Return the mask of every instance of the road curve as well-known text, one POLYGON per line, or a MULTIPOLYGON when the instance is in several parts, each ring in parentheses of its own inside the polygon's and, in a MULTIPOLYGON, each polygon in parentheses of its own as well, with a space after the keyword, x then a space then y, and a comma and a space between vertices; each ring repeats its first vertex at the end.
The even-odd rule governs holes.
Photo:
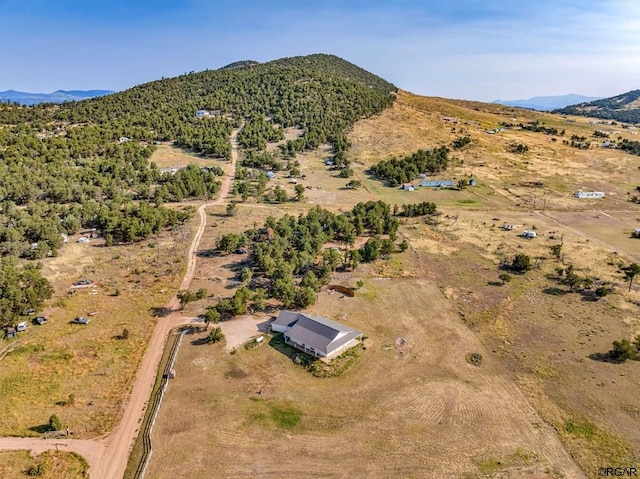
MULTIPOLYGON (((77 452, 89 462, 91 479, 123 479, 130 451, 136 439, 139 427, 144 417, 147 404, 152 392, 158 366, 162 356, 166 339, 172 329, 184 323, 184 319, 179 313, 179 299, 174 295, 165 307, 172 312, 169 316, 158 319, 145 353, 138 369, 131 392, 126 403, 122 418, 113 432, 104 438, 90 440, 68 439, 55 439, 0 437, 0 450, 30 450, 36 454, 53 449, 77 452)), ((193 279, 195 272, 198 247, 206 226, 206 213, 207 201, 198 208, 200 222, 189 249, 187 268, 179 290, 188 289, 193 279)), ((218 197, 210 205, 220 205, 226 202, 235 174, 235 168, 238 157, 237 136, 242 126, 232 132, 230 139, 232 150, 230 169, 222 182, 218 197)))

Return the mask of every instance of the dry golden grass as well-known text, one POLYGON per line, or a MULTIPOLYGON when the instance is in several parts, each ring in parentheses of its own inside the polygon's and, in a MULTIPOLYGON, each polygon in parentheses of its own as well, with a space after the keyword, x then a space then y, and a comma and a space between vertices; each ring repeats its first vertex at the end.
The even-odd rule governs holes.
MULTIPOLYGON (((504 122, 540 121, 572 134, 590 137, 597 127, 580 118, 573 123, 552 115, 478 103, 419 97, 401 92, 397 104, 377 117, 357 123, 351 134, 353 167, 368 188, 345 192, 344 182, 322 163, 330 153, 326 148, 300 156, 307 201, 276 206, 246 205, 237 218, 220 220, 216 234, 241 228, 270 214, 301 211, 312 203, 342 211, 359 201, 378 198, 396 204, 435 201, 442 212, 437 228, 418 220, 404 220, 399 235, 412 245, 407 253, 385 264, 363 265, 357 274, 339 273, 334 281, 352 285, 361 277, 366 283, 353 301, 324 293, 313 311, 356 326, 368 334, 366 354, 342 378, 316 380, 268 345, 229 355, 220 348, 185 344, 178 360, 179 380, 172 383, 153 442, 162 453, 153 457, 152 474, 162 477, 215 473, 228 477, 287 477, 288 471, 304 469, 305 474, 318 477, 391 477, 430 477, 444 470, 458 477, 581 477, 581 473, 562 451, 556 437, 561 437, 588 476, 595 477, 598 464, 619 461, 633 465, 640 453, 633 445, 640 443, 637 410, 632 405, 639 388, 633 380, 635 363, 613 365, 588 359, 589 354, 608 351, 612 340, 630 336, 640 328, 636 314, 639 293, 627 294, 616 265, 637 255, 636 243, 627 237, 638 216, 626 199, 626 190, 640 181, 636 157, 605 149, 575 150, 543 134, 513 129, 491 136, 484 132, 504 122), (367 176, 366 167, 382 159, 448 143, 466 133, 472 137, 471 146, 451 154, 456 158, 445 177, 477 177, 481 186, 462 191, 421 189, 408 194, 367 176), (617 285, 618 292, 596 303, 587 295, 562 293, 568 288, 550 279, 559 263, 550 257, 549 246, 563 241, 564 264, 574 264, 578 274, 598 277, 617 285), (530 254, 541 268, 497 287, 498 262, 520 252, 530 254), (577 188, 606 190, 608 198, 595 202, 572 198, 577 188), (463 359, 472 350, 482 351, 487 363, 477 370, 463 359), (524 142, 531 149, 523 156, 507 151, 511 142, 524 142), (540 236, 532 242, 519 237, 518 232, 535 227, 540 236), (529 405, 519 391, 523 390, 543 418, 522 411, 529 405), (406 337, 409 347, 401 353, 395 345, 397 337, 406 337), (518 225, 512 233, 499 229, 504 222, 518 225), (462 120, 456 124, 442 120, 443 115, 462 120), (500 420, 493 415, 494 408, 505 413, 500 420), (542 188, 528 186, 532 181, 542 181, 542 188), (612 374, 622 374, 607 388, 612 374), (439 449, 446 436, 447 451, 439 449), (287 461, 295 456, 295 470, 287 461), (546 451, 531 445, 546 444, 546 451)), ((216 297, 232 295, 234 274, 243 258, 217 257, 202 263, 202 275, 216 297)), ((291 189, 284 178, 271 183, 291 189)))
POLYGON ((3 479, 22 479, 26 477, 26 473, 31 467, 40 465, 45 472, 36 476, 44 479, 84 479, 88 477, 88 469, 86 464, 83 459, 73 453, 48 451, 39 455, 34 458, 28 451, 0 451, 0 477, 3 479))
MULTIPOLYGON (((154 454, 149 471, 150 477, 204 477, 208 475, 227 477, 298 477, 301 469, 309 477, 434 477, 445 471, 453 477, 480 476, 487 461, 505 462, 497 469, 510 471, 510 477, 524 477, 537 471, 565 471, 570 478, 581 475, 550 430, 534 426, 541 422, 512 381, 502 376, 500 367, 459 319, 435 284, 421 279, 383 279, 374 264, 369 273, 339 280, 349 284, 362 277, 366 286, 353 298, 343 298, 338 294, 321 293, 319 302, 310 310, 363 330, 368 337, 364 354, 348 371, 338 378, 317 379, 267 343, 250 351, 242 349, 233 354, 224 352, 223 346, 197 346, 197 337, 183 343, 176 365, 177 377, 170 384, 153 436, 154 454), (467 363, 466 353, 482 352, 487 360, 480 369, 467 363), (526 464, 505 458, 527 456, 526 464), (407 340, 403 346, 395 345, 398 337, 407 340)), ((411 261, 411 252, 396 260, 403 264, 411 261)))
POLYGON ((169 145, 158 145, 149 160, 154 163, 160 168, 181 167, 185 167, 190 164, 194 164, 204 166, 209 166, 217 164, 220 164, 220 160, 216 160, 208 157, 204 157, 184 149, 169 145))
POLYGON ((163 306, 174 292, 181 277, 184 253, 190 234, 188 225, 183 231, 129 246, 102 248, 99 240, 86 245, 70 244, 60 250, 60 257, 43 260, 43 274, 53 282, 56 293, 43 312, 49 319, 44 326, 30 325, 28 331, 20 335, 18 346, 3 359, 0 371, 0 403, 4 406, 0 429, 2 435, 39 435, 51 414, 56 413, 77 437, 95 437, 109 432, 119 419, 125 399, 155 323, 153 308, 163 306), (70 284, 81 278, 94 280, 94 287, 79 290, 69 295, 70 284), (87 316, 92 321, 87 326, 69 324, 75 316, 87 316), (129 340, 118 339, 125 328, 129 330, 129 340))

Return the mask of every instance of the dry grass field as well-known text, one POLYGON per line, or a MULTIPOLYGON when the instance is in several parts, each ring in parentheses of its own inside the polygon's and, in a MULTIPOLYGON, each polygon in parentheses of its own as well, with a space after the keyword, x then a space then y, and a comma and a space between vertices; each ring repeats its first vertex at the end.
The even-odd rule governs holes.
MULTIPOLYGON (((225 352, 224 347, 185 342, 177 362, 178 378, 172 382, 153 437, 155 452, 150 471, 153 477, 217 475, 223 477, 285 477, 303 474, 320 477, 597 477, 598 466, 639 466, 638 362, 615 365, 590 358, 610 350, 612 341, 640 334, 640 291, 628 292, 618 267, 640 256, 640 245, 628 236, 640 220, 640 207, 627 201, 627 192, 640 182, 640 158, 596 146, 580 151, 546 135, 519 129, 487 135, 502 122, 515 123, 534 121, 591 139, 596 128, 634 140, 628 131, 552 115, 494 105, 419 97, 401 91, 394 107, 354 126, 350 155, 356 175, 367 187, 352 191, 323 162, 331 154, 327 148, 299 156, 306 189, 304 204, 242 206, 235 218, 220 217, 203 241, 211 246, 222 233, 261 224, 266 215, 294 214, 312 203, 343 212, 359 201, 378 199, 397 204, 434 201, 442 213, 435 222, 403 220, 399 235, 410 242, 410 250, 385 262, 362 266, 355 274, 337 274, 333 281, 353 286, 359 278, 366 283, 353 300, 324 292, 312 311, 346 323, 366 332, 366 349, 347 373, 332 379, 316 379, 268 343, 250 351, 225 352), (454 162, 443 178, 477 177, 479 186, 460 191, 420 189, 412 193, 390 188, 367 174, 368 166, 384 158, 442 145, 468 133, 472 145, 452 153, 454 162), (609 282, 615 292, 597 302, 588 291, 572 293, 557 281, 556 268, 573 264, 577 273, 609 282), (531 256, 536 268, 503 286, 498 279, 499 262, 522 252, 531 256), (578 188, 606 191, 605 200, 579 200, 572 196, 578 188), (464 360, 470 352, 480 352, 485 360, 479 368, 464 360), (530 146, 525 155, 508 152, 513 141, 530 146), (561 262, 551 256, 550 245, 563 243, 561 262), (536 240, 520 238, 521 231, 536 228, 536 240), (515 224, 514 231, 502 231, 503 223, 515 224), (442 117, 460 118, 456 124, 442 117)), ((243 255, 206 257, 200 264, 198 286, 213 293, 206 301, 187 306, 194 316, 221 297, 232 295, 243 255)), ((292 193, 293 187, 283 175, 269 185, 281 184, 292 193)))
POLYGON ((208 157, 205 157, 171 145, 165 144, 155 146, 156 150, 149 159, 149 161, 153 162, 160 168, 185 167, 190 164, 194 164, 204 166, 210 166, 221 163, 220 160, 215 160, 208 157))
POLYGON ((77 437, 83 438, 101 436, 112 429, 122 412, 122 406, 156 320, 153 308, 163 306, 176 290, 184 265, 184 253, 190 237, 191 225, 186 225, 181 232, 169 233, 139 244, 105 249, 99 239, 86 244, 71 243, 60 249, 60 256, 43 260, 43 275, 53 283, 56 293, 42 313, 49 319, 43 326, 29 324, 29 330, 5 345, 12 350, 0 362, 0 399, 4 413, 0 421, 0 435, 39 435, 45 430, 48 419, 55 412, 77 437), (93 286, 70 293, 72 283, 82 278, 93 280, 93 286), (91 323, 85 326, 69 323, 76 316, 87 316, 91 323), (130 332, 127 340, 119 338, 125 328, 130 332))
POLYGON ((0 451, 0 477, 3 479, 22 479, 27 476, 27 472, 30 468, 40 466, 43 472, 37 476, 43 479, 84 479, 88 477, 86 463, 76 455, 72 453, 48 451, 33 458, 28 451, 18 451, 12 452, 4 451, 0 451))
MULTIPOLYGON (((502 375, 499 365, 489 358, 480 368, 469 364, 464 357, 471 352, 488 353, 474 335, 458 318, 456 312, 434 282, 416 278, 388 279, 378 276, 372 269, 363 289, 352 299, 324 292, 311 312, 339 320, 366 332, 366 349, 356 364, 343 375, 332 379, 317 379, 268 343, 248 352, 242 348, 230 355, 220 346, 198 345, 197 337, 183 345, 176 366, 177 378, 171 382, 152 440, 155 450, 149 473, 151 477, 299 477, 301 469, 310 477, 482 477, 484 473, 502 471, 512 477, 553 477, 562 471, 566 477, 583 477, 550 428, 546 427, 511 379, 502 375)), ((400 262, 412 260, 410 252, 400 262)))

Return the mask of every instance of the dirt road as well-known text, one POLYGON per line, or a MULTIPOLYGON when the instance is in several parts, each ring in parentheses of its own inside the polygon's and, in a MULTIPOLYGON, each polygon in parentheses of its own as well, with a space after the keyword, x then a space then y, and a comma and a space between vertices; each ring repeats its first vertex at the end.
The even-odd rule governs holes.
MULTIPOLYGON (((131 393, 127 400, 122 418, 115 430, 105 438, 90 440, 61 439, 19 438, 10 437, 0 438, 0 450, 30 450, 37 454, 52 449, 57 449, 76 452, 84 457, 90 465, 90 478, 95 479, 122 479, 126 468, 130 451, 134 443, 150 397, 156 377, 157 368, 162 356, 165 342, 171 330, 185 322, 179 311, 179 301, 175 295, 165 307, 173 312, 167 317, 159 318, 136 376, 131 393)), ((187 268, 180 289, 188 289, 194 276, 196 265, 196 255, 200 241, 206 226, 206 203, 197 208, 200 222, 189 249, 187 268)), ((209 204, 220 205, 225 203, 235 175, 235 167, 238 157, 238 149, 237 136, 242 126, 231 133, 232 160, 228 168, 217 199, 209 204)))

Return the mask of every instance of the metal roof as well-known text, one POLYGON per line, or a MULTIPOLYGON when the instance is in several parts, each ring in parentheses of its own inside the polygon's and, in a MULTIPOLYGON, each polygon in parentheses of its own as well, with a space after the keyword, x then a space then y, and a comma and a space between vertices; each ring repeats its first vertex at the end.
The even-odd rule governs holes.
POLYGON ((335 322, 323 317, 313 316, 307 314, 290 311, 281 311, 274 323, 284 326, 288 328, 285 334, 291 340, 299 344, 304 345, 326 355, 330 355, 336 349, 361 335, 361 332, 339 323, 335 322))

